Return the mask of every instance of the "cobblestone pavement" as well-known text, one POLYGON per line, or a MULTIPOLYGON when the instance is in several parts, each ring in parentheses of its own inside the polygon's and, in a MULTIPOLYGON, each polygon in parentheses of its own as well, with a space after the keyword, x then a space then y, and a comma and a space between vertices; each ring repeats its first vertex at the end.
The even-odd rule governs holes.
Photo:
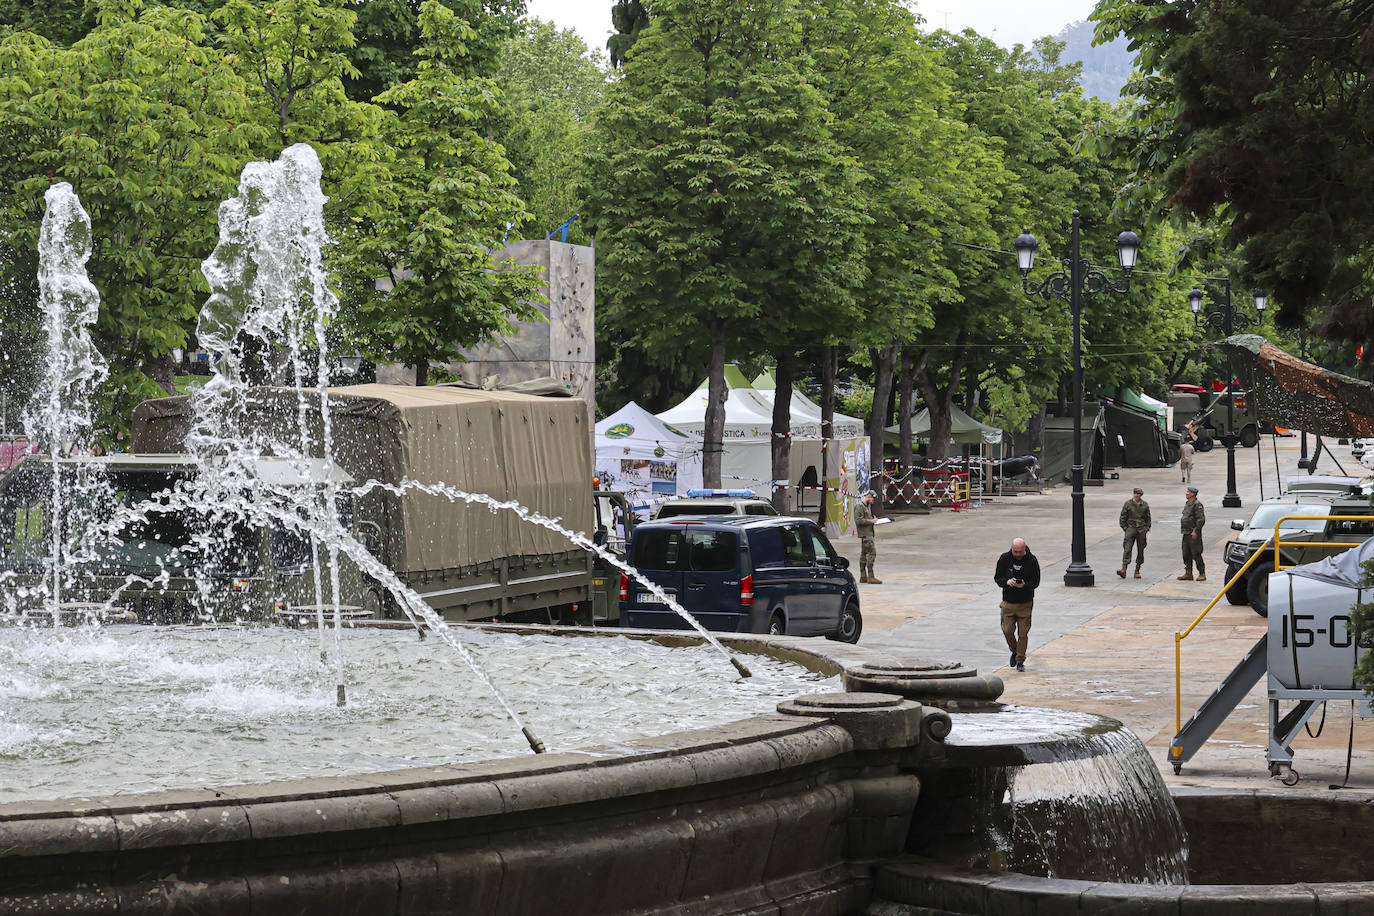
MULTIPOLYGON (((1207 582, 1179 582, 1175 577, 1182 572, 1179 526, 1184 491, 1177 469, 1119 469, 1120 478, 1085 490, 1087 555, 1097 583, 1091 588, 1068 588, 1062 583, 1071 545, 1070 490, 1067 484, 1030 494, 991 499, 966 511, 937 510, 929 515, 900 515, 878 529, 877 585, 860 585, 865 623, 863 643, 931 659, 960 661, 1005 679, 1004 702, 1101 713, 1125 722, 1145 743, 1171 785, 1279 789, 1266 767, 1267 704, 1264 679, 1177 777, 1167 763, 1167 747, 1176 732, 1174 634, 1186 628, 1225 583, 1221 550, 1232 518, 1248 518, 1262 495, 1276 495, 1279 476, 1297 475, 1298 439, 1263 437, 1257 448, 1235 450, 1241 508, 1223 508, 1227 458, 1224 448, 1198 455, 1192 480, 1206 509, 1207 582), (1026 673, 1007 668, 1008 654, 999 626, 1000 591, 991 580, 996 559, 1016 536, 1024 537, 1042 566, 1042 584, 1036 595, 1026 673), (1134 485, 1143 487, 1154 519, 1141 580, 1117 578, 1122 536, 1116 520, 1134 485)), ((1265 621, 1246 606, 1233 606, 1223 600, 1182 644, 1182 716, 1185 721, 1265 631, 1265 621)), ((1320 712, 1309 726, 1318 737, 1301 736, 1293 743, 1294 767, 1303 777, 1295 791, 1320 792, 1343 780, 1351 721, 1350 703, 1330 703, 1319 733, 1320 712)), ((1355 719, 1351 787, 1374 789, 1374 720, 1355 719)), ((1353 474, 1359 471, 1346 446, 1334 445, 1337 461, 1353 474)), ((858 554, 857 538, 840 538, 836 547, 854 561, 858 554)), ((1329 455, 1323 454, 1317 473, 1342 473, 1329 455)))

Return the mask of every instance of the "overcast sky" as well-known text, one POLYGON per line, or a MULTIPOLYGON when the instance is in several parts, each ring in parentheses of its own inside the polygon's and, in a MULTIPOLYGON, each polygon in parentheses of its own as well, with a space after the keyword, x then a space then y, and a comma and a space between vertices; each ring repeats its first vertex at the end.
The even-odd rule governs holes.
MULTIPOLYGON (((1028 46, 1035 38, 1048 34, 1057 34, 1066 24, 1086 19, 1095 5, 1095 0, 916 0, 915 9, 925 20, 925 28, 973 29, 1007 47, 1018 42, 1028 46)), ((560 28, 574 28, 590 47, 604 49, 611 30, 609 13, 614 0, 526 0, 530 16, 555 22, 560 28)))

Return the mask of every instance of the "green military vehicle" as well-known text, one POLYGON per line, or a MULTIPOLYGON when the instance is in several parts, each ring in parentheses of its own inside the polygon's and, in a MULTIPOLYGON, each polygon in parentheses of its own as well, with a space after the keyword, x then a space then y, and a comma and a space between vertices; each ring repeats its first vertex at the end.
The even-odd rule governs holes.
MULTIPOLYGON (((580 624, 619 623, 619 570, 557 532, 481 501, 512 502, 622 556, 635 519, 620 493, 593 489, 592 438, 586 405, 581 399, 451 386, 410 387, 371 384, 330 389, 334 461, 357 481, 369 483, 356 496, 356 528, 370 552, 437 611, 452 620, 498 619, 580 624)), ((186 396, 145 401, 133 413, 133 445, 138 452, 182 452, 192 417, 192 405, 186 396)), ((293 389, 261 388, 251 390, 243 422, 289 442, 298 426, 301 404, 293 389)), ((399 609, 381 582, 364 579, 363 594, 343 600, 394 617, 399 609)), ((322 440, 318 401, 311 396, 305 406, 316 444, 322 440)))
POLYGON ((1189 392, 1175 392, 1170 395, 1169 402, 1173 409, 1173 429, 1186 437, 1191 437, 1195 448, 1201 452, 1209 451, 1229 433, 1234 433, 1237 443, 1247 448, 1253 447, 1259 442, 1260 422, 1253 406, 1241 393, 1237 391, 1234 407, 1228 411, 1230 395, 1225 391, 1212 395, 1189 392))
MULTIPOLYGON (((52 524, 60 515, 67 554, 58 566, 60 613, 78 618, 85 611, 101 617, 151 623, 262 620, 291 608, 317 604, 309 539, 298 527, 273 522, 255 526, 215 508, 164 511, 179 491, 192 487, 202 465, 183 455, 137 455, 60 458, 55 464, 64 499, 53 503, 54 464, 47 456, 31 455, 0 481, 0 577, 5 583, 5 611, 13 615, 44 611, 53 595, 52 524)), ((353 498, 346 492, 352 478, 320 461, 296 462, 259 457, 235 466, 258 480, 253 492, 277 495, 283 504, 316 500, 327 483, 337 490, 340 521, 351 524, 353 498), (315 489, 317 493, 296 495, 299 489, 315 489)), ((340 582, 346 594, 359 594, 364 580, 353 563, 340 565, 340 582)))
POLYGON ((1270 573, 1274 571, 1272 538, 1279 520, 1287 516, 1317 516, 1311 519, 1291 519, 1281 523, 1280 557, 1284 566, 1307 563, 1340 553, 1349 548, 1316 546, 1310 542, 1360 542, 1374 535, 1374 506, 1362 490, 1360 478, 1322 475, 1289 477, 1285 494, 1263 500, 1248 521, 1233 519, 1230 527, 1239 533, 1225 544, 1223 553, 1228 583, 1256 551, 1266 551, 1248 570, 1244 579, 1229 588, 1225 596, 1232 605, 1249 604, 1260 616, 1267 616, 1269 603, 1268 586, 1270 573), (1328 520, 1332 516, 1368 516, 1369 520, 1328 520))

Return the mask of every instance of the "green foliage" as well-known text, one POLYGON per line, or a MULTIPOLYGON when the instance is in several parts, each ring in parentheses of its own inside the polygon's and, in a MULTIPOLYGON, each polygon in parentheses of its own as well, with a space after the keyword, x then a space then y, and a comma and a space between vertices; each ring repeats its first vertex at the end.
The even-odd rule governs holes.
POLYGON ((1374 6, 1315 0, 1279 3, 1203 4, 1188 0, 1102 0, 1095 13, 1100 40, 1122 33, 1131 41, 1142 76, 1134 86, 1142 99, 1117 141, 1119 153, 1136 161, 1133 193, 1165 201, 1183 215, 1218 218, 1229 231, 1228 243, 1240 251, 1247 281, 1270 289, 1278 306, 1278 322, 1284 326, 1311 325, 1325 309, 1329 334, 1366 340, 1374 329, 1367 303, 1374 290, 1374 259, 1365 243, 1374 202, 1374 144, 1367 130, 1374 46, 1358 37, 1374 29, 1374 6))
MULTIPOLYGON (((548 233, 580 210, 581 202, 576 190, 593 110, 599 105, 605 88, 604 55, 588 49, 576 33, 534 19, 502 47, 496 77, 510 111, 509 127, 504 137, 506 152, 519 183, 519 193, 532 215, 532 235, 548 233)), ((592 240, 580 221, 571 227, 569 242, 586 245, 592 240)))
POLYGON ((415 78, 385 91, 377 101, 396 113, 383 121, 382 130, 390 154, 385 195, 353 239, 363 263, 383 266, 394 288, 388 296, 361 301, 352 320, 358 332, 355 340, 369 359, 415 365, 419 381, 425 379, 429 364, 458 358, 458 350, 509 328, 507 316, 528 320, 538 314, 527 302, 536 297, 540 278, 528 270, 492 258, 505 224, 521 222, 524 213, 500 145, 475 129, 500 104, 496 85, 488 79, 463 77, 461 59, 472 30, 445 7, 431 0, 419 12, 423 42, 415 78))
MULTIPOLYGON (((350 98, 360 101, 371 100, 391 86, 413 79, 416 73, 415 51, 422 41, 420 22, 421 0, 367 0, 352 5, 358 16, 354 30, 357 40, 348 53, 352 71, 345 81, 350 98)), ((462 76, 492 76, 501 47, 516 33, 525 11, 525 0, 442 0, 443 4, 472 28, 472 32, 463 42, 463 57, 454 63, 462 76)))
POLYGON ((837 396, 836 408, 838 412, 867 421, 873 410, 873 404, 874 392, 872 387, 855 387, 848 393, 837 396))
POLYGON ((649 24, 649 8, 642 0, 616 0, 612 9, 612 24, 615 30, 608 40, 607 45, 612 66, 617 67, 623 66, 630 50, 638 39, 640 34, 649 24))
POLYGON ((707 346, 730 345, 733 358, 764 348, 768 338, 784 339, 807 321, 851 309, 864 267, 863 215, 852 208, 860 172, 854 159, 830 133, 824 97, 810 80, 812 64, 796 33, 797 6, 790 0, 770 0, 763 7, 737 0, 696 3, 681 1, 655 5, 653 22, 642 35, 597 120, 584 185, 587 215, 598 242, 598 330, 626 346, 643 346, 653 353, 700 360, 707 346))
POLYGON ((70 48, 57 47, 30 33, 16 32, 0 38, 0 159, 10 193, 0 199, 0 236, 6 237, 15 257, 0 264, 5 294, 23 297, 14 307, 33 309, 37 240, 46 188, 57 180, 71 182, 98 229, 88 272, 102 296, 101 316, 95 330, 96 345, 113 363, 105 399, 117 413, 139 391, 150 390, 140 375, 163 366, 169 349, 184 345, 202 287, 198 262, 214 246, 216 206, 232 191, 238 169, 263 134, 252 121, 245 84, 219 52, 203 45, 203 19, 193 12, 154 7, 132 20, 112 15, 70 48))

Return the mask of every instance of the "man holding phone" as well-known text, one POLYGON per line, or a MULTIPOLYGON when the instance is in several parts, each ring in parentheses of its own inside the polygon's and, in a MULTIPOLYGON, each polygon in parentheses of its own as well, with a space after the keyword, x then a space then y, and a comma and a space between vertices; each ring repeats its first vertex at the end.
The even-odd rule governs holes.
POLYGON ((1010 550, 1000 556, 996 565, 994 580, 1002 589, 1003 596, 1000 605, 1002 630, 1011 654, 1009 665, 1014 665, 1017 671, 1024 672, 1029 630, 1031 625, 1034 593, 1040 582, 1040 570, 1038 562, 1022 538, 1015 538, 1011 543, 1010 550))

